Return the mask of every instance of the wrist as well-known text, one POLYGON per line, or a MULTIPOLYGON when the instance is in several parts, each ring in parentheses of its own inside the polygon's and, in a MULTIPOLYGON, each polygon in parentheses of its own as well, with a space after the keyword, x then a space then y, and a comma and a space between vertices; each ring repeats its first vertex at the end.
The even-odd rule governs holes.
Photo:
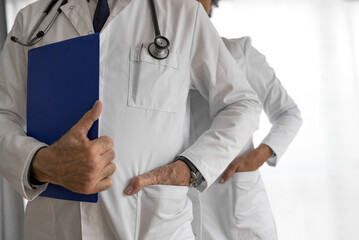
POLYGON ((192 187, 196 188, 199 186, 200 186, 204 179, 202 175, 196 167, 190 160, 183 156, 178 156, 175 158, 175 162, 181 162, 185 164, 190 170, 189 186, 192 187))
POLYGON ((177 169, 184 174, 183 175, 183 176, 186 182, 189 186, 191 174, 191 170, 185 162, 181 161, 177 161, 173 163, 176 165, 177 165, 177 169))
POLYGON ((274 154, 273 150, 267 145, 266 144, 262 144, 257 147, 257 150, 260 156, 266 160, 273 156, 274 154))
POLYGON ((47 146, 43 148, 39 149, 34 156, 29 169, 29 183, 32 185, 40 185, 50 181, 42 166, 45 166, 47 160, 48 161, 49 161, 51 154, 50 155, 50 150, 47 146))

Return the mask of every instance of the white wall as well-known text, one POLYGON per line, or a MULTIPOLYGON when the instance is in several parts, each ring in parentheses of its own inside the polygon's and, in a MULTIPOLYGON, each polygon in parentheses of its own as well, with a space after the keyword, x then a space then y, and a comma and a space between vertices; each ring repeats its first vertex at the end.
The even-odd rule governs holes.
POLYGON ((6 4, 6 11, 7 23, 7 27, 8 31, 10 31, 15 19, 16 15, 18 11, 26 6, 31 3, 35 2, 35 0, 5 0, 6 4))

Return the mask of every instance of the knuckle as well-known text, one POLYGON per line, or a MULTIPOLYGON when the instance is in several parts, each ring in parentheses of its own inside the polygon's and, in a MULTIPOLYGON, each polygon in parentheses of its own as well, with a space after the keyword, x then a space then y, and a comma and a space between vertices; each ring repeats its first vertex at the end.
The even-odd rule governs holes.
POLYGON ((98 169, 98 165, 99 165, 95 158, 89 158, 88 160, 87 158, 86 164, 86 168, 90 173, 94 172, 98 169))
POLYGON ((81 193, 86 194, 92 194, 93 192, 93 188, 91 187, 87 187, 87 186, 83 188, 83 192, 81 193))
POLYGON ((133 185, 135 189, 137 189, 141 187, 142 183, 141 179, 139 178, 141 177, 137 177, 133 179, 132 182, 132 187, 133 185))
POLYGON ((109 136, 104 136, 104 138, 108 143, 111 147, 112 147, 114 143, 112 139, 113 138, 107 137, 109 136))
POLYGON ((87 146, 86 149, 87 156, 92 157, 97 155, 98 153, 98 148, 97 146, 92 144, 92 145, 87 146))
POLYGON ((100 142, 104 143, 108 148, 112 148, 114 143, 113 144, 113 140, 109 137, 107 136, 103 136, 100 138, 100 142))
POLYGON ((230 163, 227 169, 227 170, 231 171, 235 169, 237 166, 238 165, 234 162, 233 162, 231 163, 230 163))
POLYGON ((111 163, 111 175, 115 172, 117 168, 115 164, 113 163, 111 163))
POLYGON ((115 151, 113 150, 111 150, 110 155, 110 159, 113 160, 115 159, 116 155, 115 151))
POLYGON ((87 173, 86 175, 85 173, 84 180, 84 184, 87 185, 92 185, 96 180, 96 176, 95 174, 87 173))
POLYGON ((109 178, 107 188, 105 189, 107 189, 112 187, 113 183, 112 179, 109 178))
POLYGON ((91 184, 86 183, 82 184, 79 188, 78 192, 82 194, 92 194, 94 189, 93 190, 93 185, 91 184))
POLYGON ((96 183, 97 179, 97 174, 95 173, 89 172, 87 172, 82 176, 81 181, 83 185, 83 186, 88 185, 94 185, 96 183))

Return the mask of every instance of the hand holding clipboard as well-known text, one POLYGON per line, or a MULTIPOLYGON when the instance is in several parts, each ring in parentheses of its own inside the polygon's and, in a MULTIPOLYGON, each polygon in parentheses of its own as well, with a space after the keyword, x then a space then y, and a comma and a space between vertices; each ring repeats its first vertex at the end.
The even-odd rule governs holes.
POLYGON ((98 196, 97 192, 109 186, 111 181, 107 178, 114 170, 114 166, 102 158, 98 158, 99 154, 104 153, 107 159, 113 158, 113 153, 108 149, 112 148, 110 141, 104 137, 98 138, 98 118, 101 112, 101 103, 94 104, 99 98, 99 34, 88 35, 44 46, 30 50, 28 54, 27 111, 27 135, 51 146, 38 151, 33 167, 33 172, 38 181, 50 182, 44 192, 39 196, 75 201, 98 202, 98 196), (104 162, 100 164, 93 163, 97 161, 104 162), (45 156, 50 160, 41 159, 45 156), (54 167, 54 160, 58 164, 54 167), (94 177, 97 173, 102 173, 98 176, 94 177), (103 182, 98 178, 105 178, 103 182), (95 150, 91 147, 100 148, 95 150), (76 160, 80 163, 75 165, 76 160), (41 163, 41 167, 36 165, 41 163))
POLYGON ((105 136, 92 140, 87 137, 88 132, 94 123, 99 118, 102 108, 101 102, 97 101, 94 105, 92 109, 87 112, 80 120, 77 124, 72 127, 66 134, 53 144, 46 148, 41 149, 34 158, 32 165, 32 170, 31 174, 40 182, 50 182, 54 184, 60 185, 71 191, 84 194, 94 194, 106 190, 112 186, 112 181, 109 177, 115 172, 117 166, 111 161, 115 158, 115 153, 112 148, 114 143, 111 138, 105 136))

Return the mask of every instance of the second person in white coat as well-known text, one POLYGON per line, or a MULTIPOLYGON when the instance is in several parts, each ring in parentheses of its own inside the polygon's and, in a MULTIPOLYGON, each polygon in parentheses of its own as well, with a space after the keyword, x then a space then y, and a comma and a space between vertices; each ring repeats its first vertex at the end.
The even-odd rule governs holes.
MULTIPOLYGON (((222 39, 235 60, 238 66, 244 73, 251 86, 255 90, 272 125, 271 130, 258 147, 254 147, 252 138, 237 156, 219 179, 201 195, 191 190, 190 194, 194 203, 194 210, 195 218, 193 223, 196 239, 211 240, 277 240, 276 228, 268 199, 259 169, 266 161, 269 166, 276 166, 278 161, 294 138, 300 128, 302 121, 299 109, 280 82, 274 71, 267 62, 265 56, 253 47, 249 36, 237 39, 222 39)), ((193 114, 193 132, 196 139, 204 131, 210 127, 213 121, 209 115, 210 110, 207 103, 197 91, 191 91, 191 110, 193 114)), ((200 0, 208 14, 213 4, 217 5, 219 1, 200 0)))

